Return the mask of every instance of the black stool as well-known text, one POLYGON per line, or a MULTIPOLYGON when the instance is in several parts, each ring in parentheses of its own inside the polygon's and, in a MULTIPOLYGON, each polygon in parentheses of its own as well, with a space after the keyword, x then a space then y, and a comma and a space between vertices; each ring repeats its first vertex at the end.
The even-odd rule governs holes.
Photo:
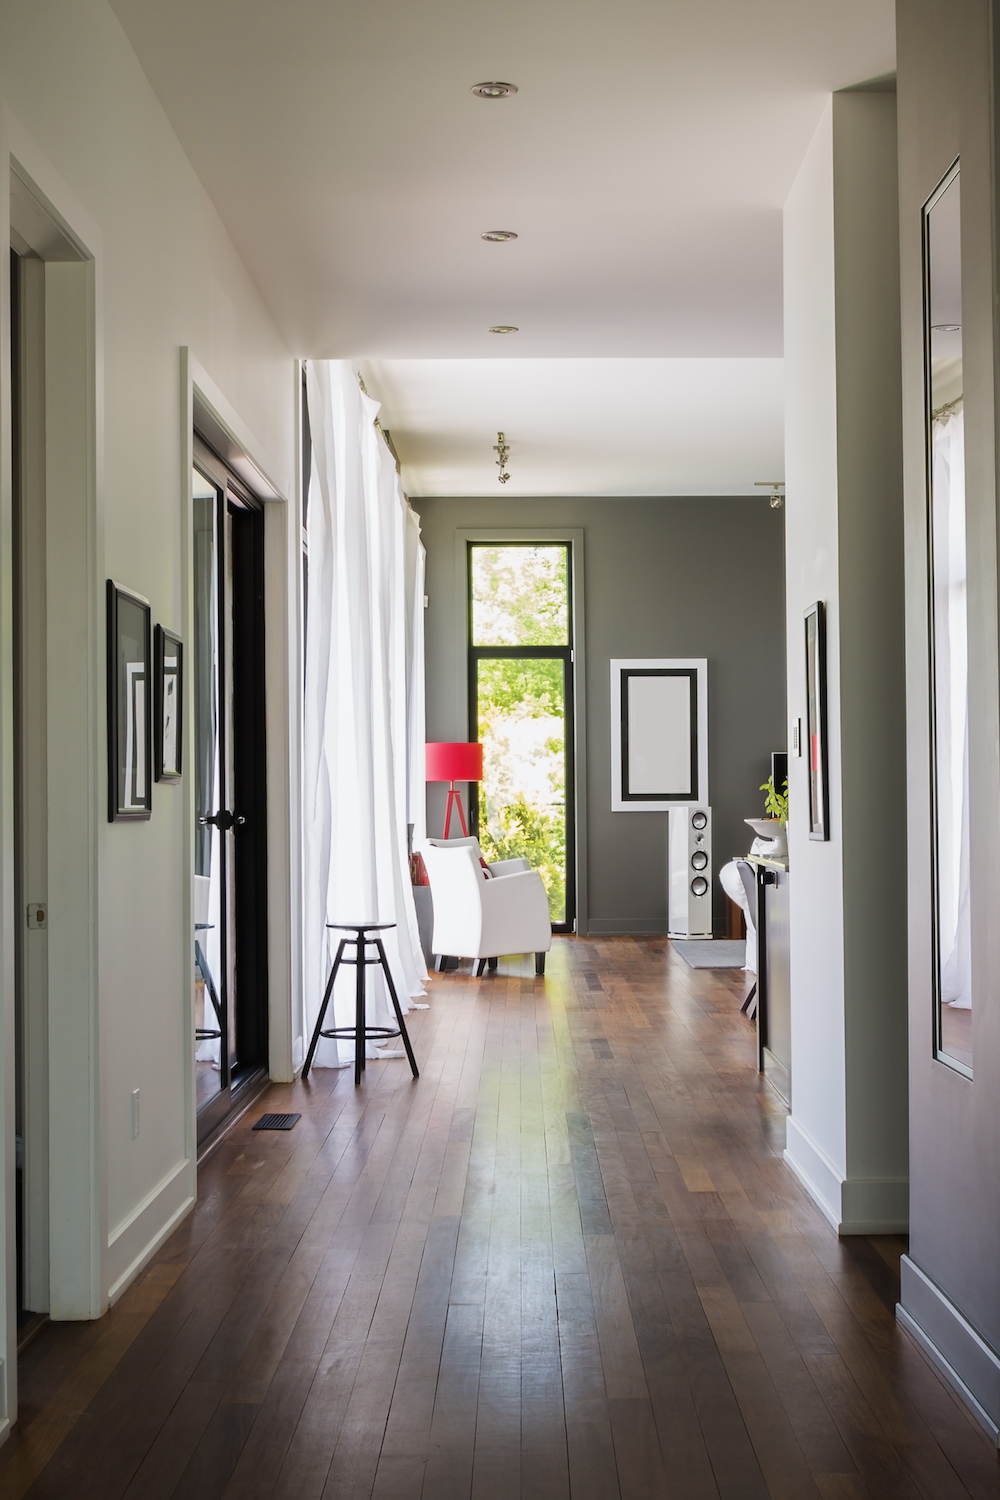
POLYGON ((395 923, 381 924, 368 923, 364 924, 326 924, 328 928, 347 931, 356 934, 340 941, 302 1072, 303 1079, 307 1078, 319 1038, 355 1038, 355 1085, 360 1084, 362 1074, 365 1070, 365 1043, 369 1038, 381 1041, 400 1036, 415 1079, 419 1074, 381 939, 367 936, 369 932, 375 933, 395 927, 395 923), (356 1016, 354 1025, 323 1029, 324 1017, 331 998, 337 973, 342 963, 356 965, 356 1016), (366 1025, 366 967, 370 965, 380 965, 384 973, 399 1028, 374 1027, 366 1025), (349 945, 355 948, 355 958, 345 958, 343 952, 349 945), (377 957, 367 957, 367 946, 377 949, 377 957))
MULTIPOLYGON (((208 992, 218 1025, 218 1029, 204 1028, 196 1028, 195 1035, 197 1041, 222 1038, 222 1013, 220 1001, 214 983, 211 972, 200 941, 195 937, 195 971, 200 974, 208 992)), ((195 922, 195 932, 211 930, 215 924, 195 922)))

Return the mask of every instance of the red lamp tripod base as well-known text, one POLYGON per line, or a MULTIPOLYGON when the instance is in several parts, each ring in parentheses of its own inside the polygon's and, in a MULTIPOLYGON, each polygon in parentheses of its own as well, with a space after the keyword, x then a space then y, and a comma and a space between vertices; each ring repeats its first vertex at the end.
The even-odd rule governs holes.
POLYGON ((468 837, 468 830, 460 792, 456 788, 455 781, 451 780, 447 796, 443 838, 448 840, 453 808, 457 808, 458 817, 463 837, 468 837))

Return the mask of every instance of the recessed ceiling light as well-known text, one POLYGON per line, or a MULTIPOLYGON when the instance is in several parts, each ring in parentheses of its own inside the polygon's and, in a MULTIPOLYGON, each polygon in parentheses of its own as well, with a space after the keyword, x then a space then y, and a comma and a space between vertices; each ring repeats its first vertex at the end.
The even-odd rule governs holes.
POLYGON ((942 333, 953 333, 962 331, 962 325, 954 324, 941 324, 937 325, 932 325, 931 331, 942 333))
POLYGON ((519 331, 518 326, 508 325, 496 325, 489 328, 489 332, 493 334, 511 334, 519 331))
POLYGON ((497 99, 512 96, 518 92, 517 86, 509 83, 497 81, 489 81, 476 84, 471 88, 471 92, 478 97, 486 99, 497 99))
POLYGON ((515 231, 495 229, 485 232, 481 234, 481 239, 490 242, 505 242, 517 240, 518 235, 515 231))

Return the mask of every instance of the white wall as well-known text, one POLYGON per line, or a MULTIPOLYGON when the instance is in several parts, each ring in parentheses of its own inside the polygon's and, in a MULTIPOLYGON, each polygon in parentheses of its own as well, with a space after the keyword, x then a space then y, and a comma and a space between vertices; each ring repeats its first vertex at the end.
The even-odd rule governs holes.
POLYGON ((786 427, 786 561, 788 713, 805 727, 805 667, 803 610, 818 600, 825 602, 827 623, 830 807, 830 840, 822 844, 808 840, 806 758, 789 755, 789 890, 792 1017, 793 1112, 788 1124, 788 1150, 793 1164, 823 1198, 834 1201, 846 1172, 843 957, 843 867, 841 829, 839 594, 836 349, 833 182, 833 109, 830 101, 784 208, 786 427))
MULTIPOLYGON (((93 260, 95 380, 93 469, 96 487, 94 597, 99 602, 105 576, 124 582, 150 598, 154 620, 184 631, 188 615, 184 584, 187 538, 186 394, 182 389, 180 349, 186 345, 252 435, 255 455, 284 494, 292 494, 296 459, 295 366, 168 123, 110 8, 101 0, 8 0, 0 6, 0 100, 3 110, 3 159, 11 152, 82 239, 93 260)), ((192 962, 189 917, 189 801, 183 786, 157 786, 149 823, 108 825, 105 812, 103 614, 90 623, 99 653, 93 682, 97 752, 92 788, 98 869, 97 914, 100 1133, 97 1194, 102 1239, 101 1304, 190 1200, 194 1182, 189 1049, 192 962), (141 1089, 141 1134, 130 1136, 130 1094, 141 1089)), ((52 1101, 52 1131, 86 1128, 79 1111, 86 1099, 63 1094, 52 1101)), ((81 726, 55 722, 49 734, 71 742, 81 726)), ((94 1315, 85 1298, 65 1315, 94 1315)), ((5 1058, 4 1087, 10 1094, 10 1055, 5 1058)), ((73 1084, 84 1090, 84 1069, 73 1084)))
POLYGON ((808 838, 806 756, 790 757, 790 918, 792 1009, 792 1105, 785 1155, 829 1218, 843 1233, 900 1230, 906 1223, 905 857, 902 554, 898 259, 894 94, 858 91, 834 95, 820 123, 785 207, 786 541, 789 718, 805 720, 804 610, 821 600, 827 610, 830 837, 825 843, 808 838))

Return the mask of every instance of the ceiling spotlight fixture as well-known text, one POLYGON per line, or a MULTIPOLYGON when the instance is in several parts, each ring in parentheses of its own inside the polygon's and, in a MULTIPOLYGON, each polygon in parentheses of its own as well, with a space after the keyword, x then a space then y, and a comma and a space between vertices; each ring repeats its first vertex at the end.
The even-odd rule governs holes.
POLYGON ((937 333, 954 333, 962 331, 962 325, 956 324, 940 324, 936 325, 932 325, 931 331, 937 333))
POLYGON ((517 86, 510 83, 497 81, 487 81, 472 86, 471 91, 475 96, 486 99, 500 99, 515 95, 518 91, 517 86))
POLYGON ((770 489, 771 493, 769 502, 772 509, 777 509, 782 507, 784 499, 783 493, 784 489, 784 481, 755 481, 755 487, 764 487, 770 489))
POLYGON ((513 325, 494 325, 487 330, 493 334, 511 334, 519 331, 518 327, 513 325))
POLYGON ((481 234, 481 239, 485 241, 499 243, 517 240, 518 235, 515 231, 497 229, 488 231, 481 234))
POLYGON ((507 483, 511 475, 505 470, 510 451, 502 431, 498 431, 497 436, 498 441, 494 446, 494 450, 498 455, 496 463, 500 471, 498 478, 501 484, 507 483))

